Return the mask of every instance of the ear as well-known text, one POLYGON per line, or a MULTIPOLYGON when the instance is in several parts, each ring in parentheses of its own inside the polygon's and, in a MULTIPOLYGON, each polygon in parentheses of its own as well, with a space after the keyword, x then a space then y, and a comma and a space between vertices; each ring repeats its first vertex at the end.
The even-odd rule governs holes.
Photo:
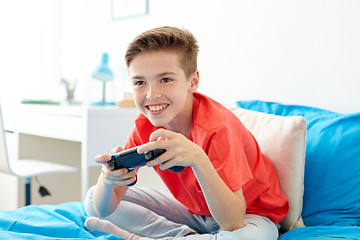
POLYGON ((190 91, 192 92, 196 92, 197 89, 199 85, 199 72, 197 69, 190 77, 190 91))

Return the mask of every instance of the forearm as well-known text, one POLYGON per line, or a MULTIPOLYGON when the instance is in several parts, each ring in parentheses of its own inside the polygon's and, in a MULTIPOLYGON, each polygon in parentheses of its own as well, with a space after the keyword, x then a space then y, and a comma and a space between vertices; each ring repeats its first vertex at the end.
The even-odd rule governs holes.
POLYGON ((126 192, 128 188, 127 186, 117 186, 110 183, 112 182, 107 181, 105 177, 103 172, 102 172, 95 187, 93 194, 93 202, 94 206, 93 206, 99 216, 102 217, 106 216, 112 213, 116 208, 122 199, 126 192))
POLYGON ((246 209, 246 203, 241 190, 240 190, 235 193, 231 191, 219 176, 215 169, 208 159, 204 159, 203 161, 199 161, 193 168, 195 174, 201 187, 210 211, 212 215, 219 225, 223 230, 231 231, 240 228, 244 226, 244 222, 246 209))

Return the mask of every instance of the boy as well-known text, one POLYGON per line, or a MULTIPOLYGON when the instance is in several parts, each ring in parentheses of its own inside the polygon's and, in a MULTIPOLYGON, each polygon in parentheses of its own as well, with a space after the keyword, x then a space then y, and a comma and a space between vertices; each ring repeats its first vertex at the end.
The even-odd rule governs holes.
MULTIPOLYGON (((89 190, 85 203, 86 212, 90 217, 84 223, 89 230, 108 232, 127 239, 270 239, 277 239, 278 231, 276 224, 287 215, 288 203, 279 186, 275 170, 271 163, 261 152, 255 139, 234 114, 220 104, 206 96, 196 92, 199 82, 199 73, 197 69, 198 44, 191 32, 171 27, 159 27, 140 34, 129 46, 125 58, 133 88, 134 101, 141 113, 135 121, 135 125, 126 142, 125 149, 140 145, 139 153, 159 148, 166 149, 165 153, 153 160, 148 162, 147 166, 155 168, 171 193, 158 191, 148 188, 128 187, 137 181, 137 169, 130 171, 126 169, 109 170, 107 163, 110 159, 110 155, 100 155, 95 157, 95 161, 102 164, 102 172, 96 185, 89 190), (168 169, 175 166, 182 166, 186 168, 178 174, 168 169)), ((118 146, 112 153, 123 150, 118 146)))

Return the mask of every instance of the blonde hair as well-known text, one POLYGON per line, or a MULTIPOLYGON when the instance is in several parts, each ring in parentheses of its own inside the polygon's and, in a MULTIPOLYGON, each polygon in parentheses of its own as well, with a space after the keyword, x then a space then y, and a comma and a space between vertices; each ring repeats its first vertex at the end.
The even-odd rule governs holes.
POLYGON ((180 57, 180 63, 185 73, 186 77, 189 77, 193 72, 197 70, 197 59, 199 48, 196 38, 189 31, 185 29, 181 29, 174 27, 163 26, 163 27, 155 28, 147 31, 137 36, 130 44, 127 50, 125 56, 125 61, 128 68, 131 62, 138 54, 150 51, 167 50, 175 51, 181 54, 180 57))

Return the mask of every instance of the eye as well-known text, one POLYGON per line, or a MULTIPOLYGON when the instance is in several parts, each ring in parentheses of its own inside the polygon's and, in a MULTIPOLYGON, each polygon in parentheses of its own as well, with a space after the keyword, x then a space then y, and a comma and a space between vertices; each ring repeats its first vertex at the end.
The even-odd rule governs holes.
POLYGON ((161 82, 166 82, 164 83, 168 82, 171 82, 173 80, 169 78, 163 78, 162 77, 161 82))
POLYGON ((134 86, 138 86, 146 84, 145 83, 145 81, 139 80, 138 81, 134 81, 133 84, 134 86))

